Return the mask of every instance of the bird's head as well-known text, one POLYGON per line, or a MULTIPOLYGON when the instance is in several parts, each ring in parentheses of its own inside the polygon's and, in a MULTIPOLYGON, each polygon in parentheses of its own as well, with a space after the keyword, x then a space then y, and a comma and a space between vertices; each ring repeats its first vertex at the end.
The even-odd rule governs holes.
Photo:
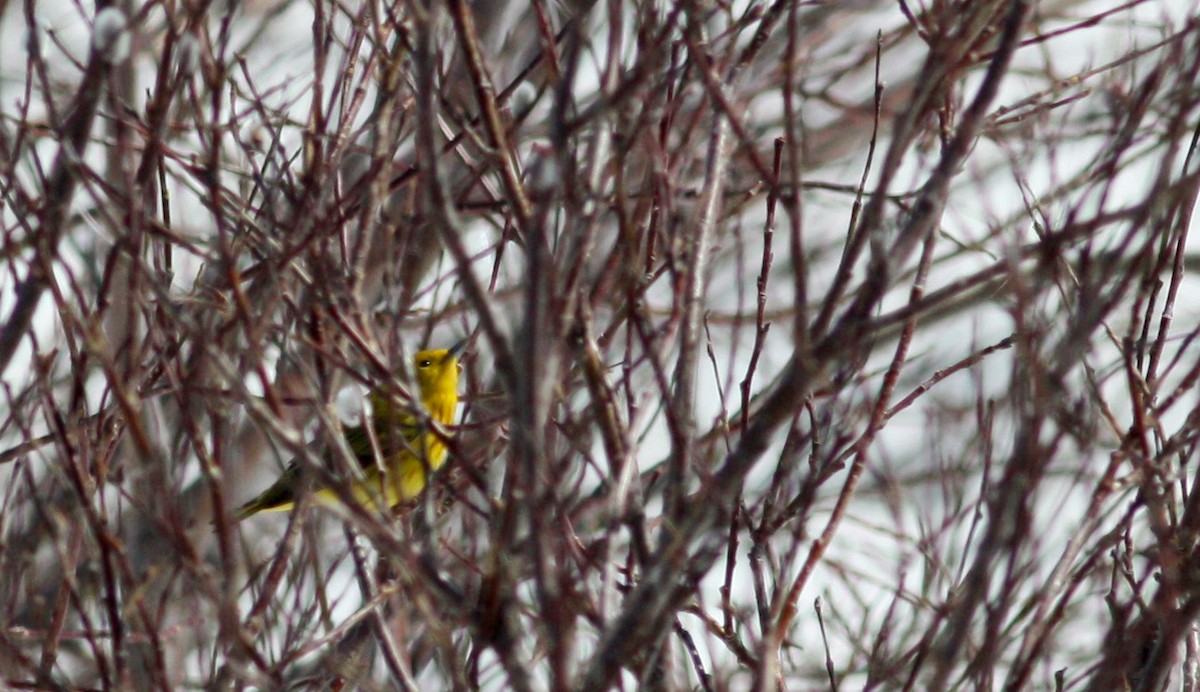
POLYGON ((416 378, 423 402, 428 407, 432 400, 446 398, 457 401, 457 390, 458 376, 461 369, 458 359, 466 347, 468 341, 464 339, 447 349, 425 350, 415 354, 413 363, 416 378))

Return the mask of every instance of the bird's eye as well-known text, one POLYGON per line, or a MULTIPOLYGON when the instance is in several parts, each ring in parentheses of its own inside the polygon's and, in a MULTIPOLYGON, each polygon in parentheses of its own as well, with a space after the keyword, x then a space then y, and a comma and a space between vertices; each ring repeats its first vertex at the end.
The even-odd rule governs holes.
POLYGON ((424 359, 419 363, 419 367, 424 368, 429 367, 432 363, 432 361, 428 359, 424 359))

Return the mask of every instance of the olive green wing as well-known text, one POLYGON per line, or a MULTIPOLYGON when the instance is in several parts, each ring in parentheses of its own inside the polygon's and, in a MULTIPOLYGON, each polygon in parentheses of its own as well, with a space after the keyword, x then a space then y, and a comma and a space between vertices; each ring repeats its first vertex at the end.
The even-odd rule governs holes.
POLYGON ((290 509, 294 506, 301 483, 303 479, 300 467, 294 461, 287 468, 283 474, 267 489, 238 509, 235 516, 239 521, 261 512, 278 511, 285 511, 290 509))
MULTIPOLYGON (((290 510, 295 504, 306 475, 294 461, 273 484, 256 497, 238 508, 235 517, 241 520, 262 512, 290 510)), ((405 456, 404 451, 413 449, 420 435, 420 427, 410 415, 397 415, 388 420, 375 420, 375 437, 386 457, 397 455, 412 457, 411 451, 405 456)), ((370 437, 363 425, 344 428, 344 439, 349 449, 367 473, 369 484, 373 478, 378 483, 378 470, 374 463, 375 455, 370 437)), ((423 471, 419 480, 404 480, 405 487, 423 485, 423 471)), ((363 491, 359 499, 364 500, 370 497, 363 491)))
MULTIPOLYGON (((375 419, 374 425, 375 444, 379 445, 379 452, 386 457, 404 450, 412 450, 417 447, 416 442, 422 433, 421 427, 413 417, 406 415, 383 419, 375 419)), ((375 456, 372 441, 365 427, 361 426, 344 427, 344 439, 351 452, 364 468, 373 467, 375 456)))

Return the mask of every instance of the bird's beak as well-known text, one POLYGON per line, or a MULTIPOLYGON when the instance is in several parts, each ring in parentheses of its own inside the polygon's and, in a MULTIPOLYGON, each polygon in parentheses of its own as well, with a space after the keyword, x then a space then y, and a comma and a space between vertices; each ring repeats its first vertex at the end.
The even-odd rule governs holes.
POLYGON ((464 338, 450 347, 448 350, 447 357, 458 359, 457 358, 465 351, 469 341, 469 338, 464 338))

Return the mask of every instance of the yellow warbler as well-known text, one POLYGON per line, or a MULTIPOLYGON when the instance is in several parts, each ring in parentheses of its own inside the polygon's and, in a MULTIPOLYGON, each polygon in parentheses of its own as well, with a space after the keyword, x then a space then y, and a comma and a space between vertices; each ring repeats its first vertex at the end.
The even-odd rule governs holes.
MULTIPOLYGON (((368 431, 362 426, 348 427, 344 433, 347 445, 362 465, 365 482, 355 480, 350 489, 353 498, 367 507, 374 506, 376 498, 382 498, 390 507, 415 498, 427 485, 427 470, 436 471, 445 461, 446 447, 442 438, 410 413, 396 407, 382 391, 374 390, 369 395, 374 444, 368 431), (385 471, 374 460, 377 446, 385 471)), ((422 403, 431 419, 445 425, 453 422, 458 400, 457 386, 460 369, 458 359, 468 343, 464 339, 450 348, 417 352, 414 358, 415 373, 422 403)), ((286 511, 293 507, 300 491, 304 471, 294 461, 279 479, 266 490, 237 510, 236 517, 240 520, 261 512, 286 511)), ((313 489, 315 498, 326 503, 338 503, 338 494, 328 486, 313 489)))

